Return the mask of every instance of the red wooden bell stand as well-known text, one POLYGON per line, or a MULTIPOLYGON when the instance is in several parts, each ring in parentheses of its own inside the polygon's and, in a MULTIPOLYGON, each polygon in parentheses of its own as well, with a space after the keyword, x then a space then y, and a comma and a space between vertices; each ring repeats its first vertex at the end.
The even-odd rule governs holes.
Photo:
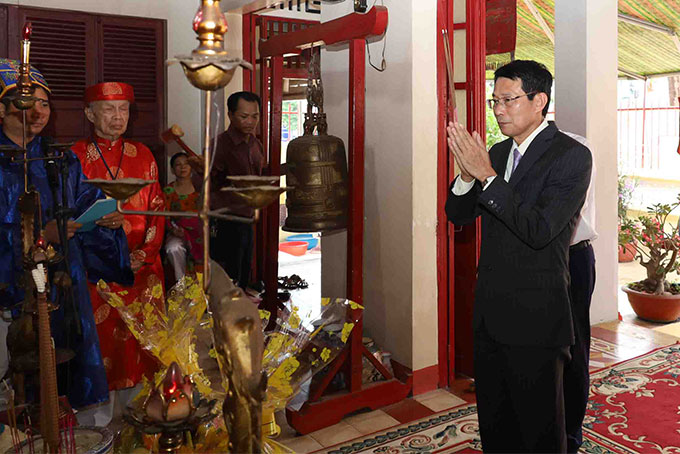
MULTIPOLYGON (((316 26, 275 36, 259 44, 262 61, 261 81, 264 88, 271 79, 270 97, 271 107, 270 117, 269 152, 270 172, 274 175, 280 174, 281 138, 281 117, 283 94, 283 65, 284 55, 292 54, 315 45, 349 45, 349 133, 348 154, 349 204, 347 254, 347 297, 363 306, 363 259, 364 171, 366 39, 384 34, 388 21, 387 7, 375 6, 365 14, 354 13, 316 26), (270 58, 270 66, 266 65, 266 58, 270 58)), ((362 345, 363 321, 359 320, 353 330, 347 346, 333 363, 323 380, 311 392, 308 400, 299 411, 287 410, 288 423, 299 433, 305 434, 336 423, 349 413, 366 408, 375 409, 400 401, 408 396, 412 388, 411 372, 393 361, 394 376, 362 345), (384 381, 368 385, 362 385, 362 357, 366 357, 384 377, 384 381), (322 395, 334 377, 343 368, 346 373, 348 389, 342 393, 326 396, 322 395)), ((267 208, 266 225, 266 259, 264 273, 267 299, 264 305, 275 313, 278 302, 275 297, 277 293, 279 206, 278 201, 267 208)))

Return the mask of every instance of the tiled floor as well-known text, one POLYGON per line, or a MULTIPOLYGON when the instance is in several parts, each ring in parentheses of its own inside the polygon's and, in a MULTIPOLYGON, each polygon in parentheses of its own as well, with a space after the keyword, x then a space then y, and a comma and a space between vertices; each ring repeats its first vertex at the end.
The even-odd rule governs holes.
MULTIPOLYGON (((379 410, 350 416, 335 425, 304 436, 297 436, 292 428, 288 426, 282 414, 277 414, 277 422, 282 426, 282 434, 277 440, 297 453, 308 453, 316 451, 322 451, 326 448, 352 439, 400 424, 406 423, 461 404, 474 401, 474 393, 470 389, 471 381, 467 379, 459 379, 448 390, 440 389, 411 398, 379 410)), ((633 315, 625 315, 622 322, 616 321, 599 324, 592 328, 593 344, 591 355, 591 369, 595 370, 645 353, 657 347, 680 341, 680 323, 662 325, 641 321, 633 315)))

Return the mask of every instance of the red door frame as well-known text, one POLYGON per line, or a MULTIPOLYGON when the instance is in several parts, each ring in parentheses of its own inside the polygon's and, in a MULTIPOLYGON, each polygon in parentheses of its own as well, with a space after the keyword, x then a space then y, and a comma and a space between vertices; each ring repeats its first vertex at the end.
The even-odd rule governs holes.
MULTIPOLYGON (((259 44, 260 55, 264 62, 268 59, 272 61, 269 69, 271 81, 271 156, 277 156, 280 151, 281 104, 280 88, 283 82, 282 55, 299 52, 299 48, 322 41, 328 45, 345 43, 349 48, 348 170, 349 192, 349 208, 347 252, 347 297, 363 305, 364 140, 365 130, 365 94, 366 38, 383 35, 387 26, 388 14, 387 7, 375 6, 365 14, 353 13, 308 29, 273 37, 259 44), (274 141, 274 133, 279 135, 274 141)), ((299 411, 287 410, 288 423, 300 433, 305 434, 339 422, 345 415, 363 408, 374 409, 400 401, 408 395, 412 388, 412 375, 393 361, 394 374, 389 372, 362 343, 363 326, 359 313, 353 313, 357 321, 352 331, 347 346, 331 365, 329 371, 320 383, 310 391, 310 398, 299 411), (332 379, 343 366, 349 372, 346 392, 321 397, 332 379), (368 359, 386 380, 370 384, 362 384, 363 357, 368 359)), ((269 254, 266 259, 273 262, 265 268, 266 273, 276 269, 278 263, 276 254, 269 254)), ((275 306, 265 298, 264 303, 270 307, 275 306)), ((265 285, 269 285, 270 278, 265 276, 265 285)), ((276 275, 272 285, 276 285, 276 275)))
MULTIPOLYGON (((287 33, 318 24, 318 21, 285 18, 259 15, 257 11, 242 15, 242 23, 243 58, 254 66, 252 71, 243 71, 243 91, 260 92, 261 102, 260 139, 263 146, 263 150, 268 162, 274 159, 270 155, 269 118, 270 98, 269 79, 269 69, 267 59, 258 59, 258 39, 263 40, 268 39, 268 24, 280 22, 280 34, 284 33, 283 24, 287 24, 287 33), (258 76, 260 85, 258 91, 258 76), (260 35, 256 34, 259 29, 260 35)), ((273 216, 278 219, 280 213, 272 209, 263 210, 255 227, 255 259, 253 263, 253 275, 256 280, 264 280, 266 265, 264 259, 267 253, 265 242, 268 233, 265 227, 268 223, 267 216, 273 216)), ((282 71, 283 77, 290 78, 307 78, 307 69, 302 67, 300 60, 302 56, 294 56, 284 57, 282 71)), ((273 174, 272 167, 268 166, 269 173, 273 174)), ((276 236, 278 240, 278 231, 276 236)))
MULTIPOLYGON (((453 306, 453 282, 451 278, 453 274, 453 248, 450 240, 453 236, 444 211, 444 205, 447 197, 450 168, 453 167, 452 158, 447 150, 446 137, 447 108, 449 100, 444 48, 441 30, 453 31, 453 0, 438 0, 436 36, 437 62, 438 131, 438 168, 437 172, 438 184, 437 196, 438 200, 437 239, 437 253, 438 311, 438 344, 439 387, 444 388, 449 385, 448 370, 454 366, 453 348, 449 351, 449 335, 453 333, 449 326, 449 319, 454 317, 449 315, 449 308, 453 306)), ((449 47, 453 48, 452 43, 453 34, 449 33, 451 42, 449 47)))
POLYGON ((469 130, 485 131, 485 110, 484 105, 485 87, 486 23, 485 0, 466 0, 466 23, 453 23, 453 0, 437 0, 437 77, 438 107, 438 219, 437 228, 438 298, 438 330, 439 387, 447 387, 453 382, 457 370, 456 359, 456 325, 471 326, 471 311, 464 312, 465 318, 458 321, 456 315, 461 313, 460 308, 472 308, 473 293, 469 291, 459 295, 459 301, 456 301, 456 283, 463 284, 470 290, 476 279, 476 265, 479 247, 480 230, 479 223, 467 229, 465 238, 469 240, 462 243, 457 240, 453 224, 448 223, 444 209, 450 183, 455 176, 454 161, 447 148, 445 127, 448 120, 448 88, 443 41, 441 31, 446 28, 449 32, 450 46, 453 50, 453 30, 465 29, 466 33, 467 48, 466 57, 466 82, 455 84, 455 89, 466 89, 467 126, 469 130), (461 269, 456 270, 456 262, 461 269))

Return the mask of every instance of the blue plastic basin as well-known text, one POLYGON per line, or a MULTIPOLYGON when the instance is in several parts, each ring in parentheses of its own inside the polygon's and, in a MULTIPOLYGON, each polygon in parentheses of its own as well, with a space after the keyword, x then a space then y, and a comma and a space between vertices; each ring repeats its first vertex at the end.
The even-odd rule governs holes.
POLYGON ((291 235, 286 238, 287 241, 303 241, 308 243, 308 251, 314 248, 318 245, 319 239, 312 234, 297 234, 295 235, 291 235))

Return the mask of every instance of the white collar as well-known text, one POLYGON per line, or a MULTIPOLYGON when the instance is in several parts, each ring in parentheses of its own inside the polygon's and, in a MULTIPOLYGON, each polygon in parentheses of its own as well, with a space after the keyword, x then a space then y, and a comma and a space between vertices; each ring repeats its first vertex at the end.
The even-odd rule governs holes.
POLYGON ((548 121, 544 118, 541 124, 525 139, 521 145, 517 144, 513 138, 513 145, 511 149, 517 148, 522 156, 523 156, 530 145, 537 135, 542 131, 549 126, 548 121))

